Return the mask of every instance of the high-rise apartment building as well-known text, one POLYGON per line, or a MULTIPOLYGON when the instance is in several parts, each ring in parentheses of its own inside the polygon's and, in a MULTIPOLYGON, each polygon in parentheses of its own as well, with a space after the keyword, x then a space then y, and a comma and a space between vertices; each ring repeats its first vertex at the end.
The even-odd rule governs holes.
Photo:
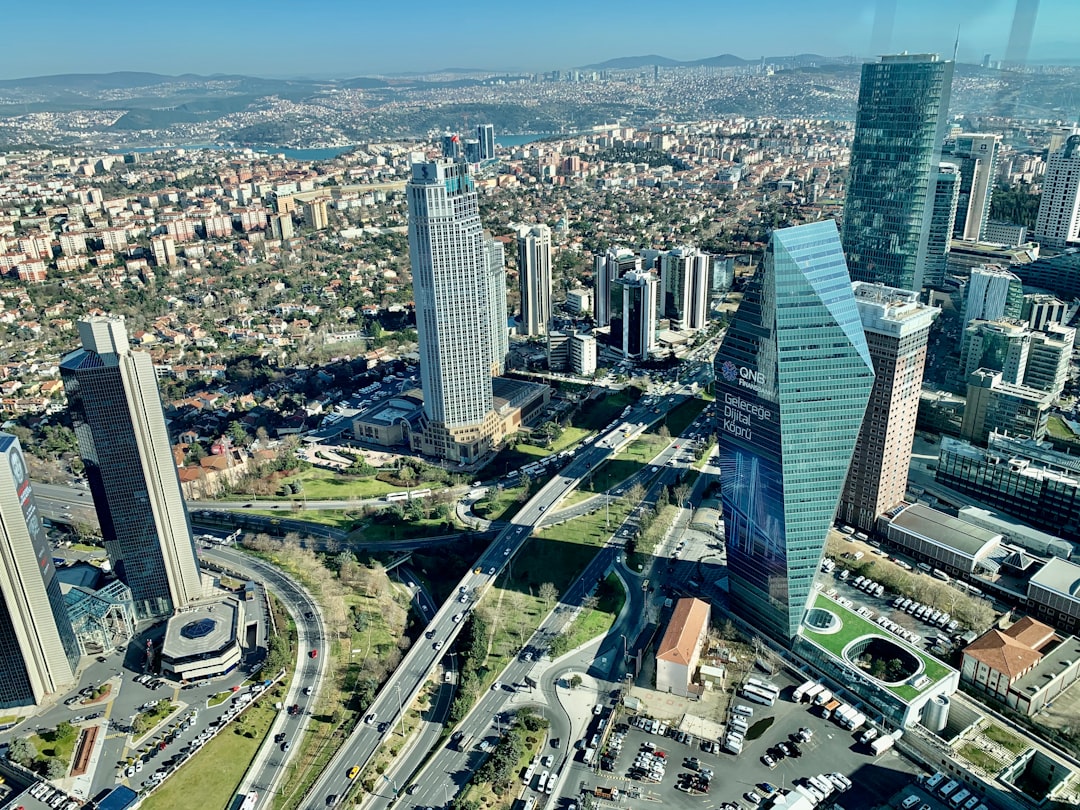
POLYGON ((302 205, 305 224, 316 230, 324 230, 328 225, 327 199, 322 197, 306 201, 302 205))
POLYGON ((926 54, 883 55, 880 62, 863 65, 851 157, 849 185, 843 215, 843 244, 852 280, 884 283, 897 288, 917 290, 922 287, 934 187, 931 180, 940 160, 940 148, 945 135, 954 63, 926 54))
POLYGON ((60 367, 69 409, 106 548, 115 571, 131 591, 138 619, 164 617, 192 603, 203 591, 189 517, 183 498, 169 439, 153 364, 148 353, 131 350, 123 318, 95 316, 77 322, 82 347, 63 357, 60 367))
POLYGON ((1045 437, 1053 398, 1049 393, 1003 381, 1001 372, 984 369, 979 369, 968 377, 966 400, 960 434, 961 438, 980 444, 985 444, 991 432, 1004 432, 1016 437, 1040 441, 1045 437))
POLYGON ((163 236, 156 236, 151 239, 151 245, 155 263, 158 267, 171 267, 177 265, 176 241, 171 237, 165 235, 163 236))
POLYGON ((1021 319, 1028 323, 1031 328, 1038 331, 1045 331, 1052 324, 1063 324, 1068 317, 1068 307, 1064 302, 1052 295, 1041 293, 1024 294, 1021 315, 1021 319))
POLYGON ((919 302, 916 292, 855 281, 852 287, 874 368, 875 378, 840 503, 839 516, 846 522, 868 531, 876 529, 876 518, 904 500, 921 391, 930 328, 939 310, 919 302))
POLYGON ((656 260, 660 277, 660 316, 670 319, 671 328, 676 330, 701 329, 707 325, 712 265, 712 256, 691 247, 678 247, 660 254, 656 260))
POLYGON ((802 619, 847 474, 874 381, 873 365, 834 222, 821 222, 773 231, 763 264, 744 290, 744 296, 715 359, 717 400, 720 410, 719 453, 731 600, 735 610, 760 630, 785 643, 794 637, 802 619))
POLYGON ((965 292, 963 319, 965 324, 977 320, 1020 319, 1023 308, 1023 285, 1021 279, 1013 273, 998 266, 982 266, 972 268, 965 292))
POLYGON ((595 308, 594 319, 598 327, 604 327, 609 325, 611 317, 610 305, 613 282, 629 271, 642 271, 642 258, 627 248, 612 247, 603 254, 595 254, 594 259, 594 296, 595 308))
POLYGON ((585 334, 572 334, 569 340, 569 367, 572 372, 580 376, 590 376, 597 371, 597 343, 595 337, 585 334))
POLYGON ((551 240, 551 230, 547 225, 538 224, 519 227, 517 238, 521 307, 522 334, 533 336, 544 335, 548 331, 552 315, 551 305, 552 293, 551 265, 552 261, 551 240))
POLYGON ((477 126, 477 137, 480 147, 480 156, 481 160, 490 160, 495 158, 495 145, 494 126, 491 124, 482 124, 477 126))
POLYGON ((641 271, 631 270, 613 282, 611 297, 611 343, 625 358, 642 361, 648 360, 652 352, 656 349, 658 332, 657 315, 659 280, 651 271, 641 271))
POLYGON ((1032 333, 1030 346, 1024 376, 1024 386, 1049 393, 1055 399, 1060 397, 1068 380, 1070 364, 1074 348, 1076 328, 1056 324, 1048 324, 1044 331, 1036 331, 1032 333))
POLYGON ((1060 150, 1049 154, 1036 223, 1034 237, 1037 241, 1048 246, 1062 248, 1072 244, 1080 244, 1080 133, 1068 137, 1060 150))
POLYGON ((923 280, 923 285, 934 288, 941 288, 944 282, 960 189, 960 177, 959 168, 951 163, 941 163, 934 177, 933 184, 933 203, 929 225, 930 230, 927 242, 927 252, 923 280))
POLYGON ((17 437, 0 432, 0 661, 0 709, 37 704, 48 694, 60 691, 72 684, 79 659, 79 648, 67 614, 51 551, 33 495, 25 461, 17 437))
POLYGON ((957 238, 975 241, 985 241, 988 224, 1001 144, 1001 136, 996 134, 960 133, 951 136, 946 140, 942 152, 943 161, 958 164, 960 180, 953 235, 957 238))
POLYGON ((443 159, 413 164, 412 176, 406 188, 409 217, 409 241, 419 342, 421 382, 424 398, 424 423, 420 432, 413 434, 414 447, 439 457, 466 463, 477 460, 500 441, 500 422, 493 408, 492 376, 502 370, 507 345, 505 283, 502 248, 482 230, 474 181, 466 163, 443 159))
POLYGON ((999 372, 1003 382, 1015 385, 1023 385, 1031 344, 1031 331, 1024 324, 1013 321, 989 321, 978 320, 968 323, 961 336, 960 357, 961 380, 966 381, 971 374, 980 369, 999 372))

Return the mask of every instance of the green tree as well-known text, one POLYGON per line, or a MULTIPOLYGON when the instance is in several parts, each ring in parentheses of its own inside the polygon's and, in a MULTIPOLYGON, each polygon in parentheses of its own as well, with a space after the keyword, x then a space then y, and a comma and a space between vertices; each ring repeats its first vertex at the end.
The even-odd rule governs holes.
POLYGON ((68 768, 66 764, 60 759, 56 757, 50 757, 46 763, 45 774, 48 779, 53 780, 66 776, 68 768))
POLYGON ((235 420, 229 426, 228 435, 234 445, 241 447, 247 446, 250 441, 250 438, 245 427, 240 420, 235 420))
POLYGON ((9 759, 27 768, 37 756, 37 750, 28 737, 20 737, 13 740, 10 744, 8 755, 9 759))

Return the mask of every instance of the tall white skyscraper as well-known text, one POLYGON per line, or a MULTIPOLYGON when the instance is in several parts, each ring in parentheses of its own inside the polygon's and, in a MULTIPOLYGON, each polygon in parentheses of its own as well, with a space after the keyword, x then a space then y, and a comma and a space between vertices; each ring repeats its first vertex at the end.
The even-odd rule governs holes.
POLYGON ((551 230, 547 225, 538 224, 530 226, 521 226, 518 230, 518 266, 520 281, 522 331, 524 335, 535 336, 547 334, 552 315, 551 307, 552 289, 551 264, 552 260, 551 245, 551 230))
POLYGON ((1037 241, 1048 246, 1062 248, 1072 244, 1080 244, 1080 133, 1067 137, 1062 150, 1049 154, 1034 236, 1037 241))
POLYGON ((181 490, 150 354, 130 349, 123 318, 95 316, 77 322, 82 347, 62 358, 60 370, 79 447, 109 557, 120 578, 130 587, 138 619, 162 617, 187 606, 202 594, 202 584, 189 517, 181 490))
POLYGON ((658 258, 660 277, 660 316, 670 319, 673 330, 702 329, 707 323, 712 257, 692 247, 682 246, 660 254, 658 258))
POLYGON ((414 447, 424 452, 465 463, 477 460, 498 441, 499 421, 493 408, 492 375, 501 371, 507 347, 505 289, 502 247, 484 233, 480 220, 476 189, 467 164, 450 160, 415 163, 406 189, 409 215, 409 241, 418 331, 425 422, 419 434, 413 433, 414 447))
POLYGON ((0 708, 38 704, 45 695, 61 691, 72 684, 79 657, 79 649, 68 617, 49 546, 32 492, 26 464, 17 437, 0 432, 0 661, 0 708))
POLYGON ((594 319, 598 328, 610 325, 612 286, 613 282, 629 271, 640 271, 642 267, 642 258, 627 248, 611 247, 603 254, 595 254, 594 259, 594 319))
POLYGON ((943 160, 958 165, 960 178, 953 235, 957 238, 984 241, 990 211, 1001 141, 1001 135, 993 134, 961 133, 949 137, 945 142, 942 152, 943 160))

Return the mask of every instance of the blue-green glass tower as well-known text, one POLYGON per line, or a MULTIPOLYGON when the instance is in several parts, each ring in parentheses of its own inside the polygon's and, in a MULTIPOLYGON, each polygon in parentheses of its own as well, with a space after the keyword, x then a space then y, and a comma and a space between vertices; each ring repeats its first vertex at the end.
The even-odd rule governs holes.
POLYGON ((822 556, 826 534, 834 518, 873 384, 874 371, 835 223, 831 220, 774 231, 762 266, 746 288, 743 299, 715 359, 717 400, 720 408, 719 445, 723 513, 726 525, 730 594, 734 610, 765 633, 785 643, 796 635, 822 556))
POLYGON ((932 179, 936 174, 946 127, 954 64, 931 54, 904 54, 882 57, 880 62, 863 65, 850 165, 850 176, 843 215, 843 244, 851 277, 855 281, 877 282, 906 290, 921 290, 932 213, 934 185, 932 179))

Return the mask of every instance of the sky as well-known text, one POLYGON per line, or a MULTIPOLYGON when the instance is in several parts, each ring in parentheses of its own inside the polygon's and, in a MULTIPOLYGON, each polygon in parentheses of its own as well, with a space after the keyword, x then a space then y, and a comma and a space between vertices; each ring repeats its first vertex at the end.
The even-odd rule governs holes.
POLYGON ((512 71, 540 71, 581 66, 616 57, 656 54, 686 61, 730 52, 748 59, 808 52, 832 56, 871 56, 885 52, 937 52, 950 57, 960 27, 959 61, 978 62, 987 52, 995 59, 1004 58, 1017 4, 1034 16, 1028 61, 1080 59, 1080 0, 708 0, 547 0, 533 4, 495 0, 415 0, 402 4, 380 0, 191 0, 179 2, 116 0, 54 0, 50 2, 11 3, 4 12, 5 58, 0 65, 0 78, 132 70, 165 73, 237 73, 257 76, 326 78, 462 67, 512 71))

